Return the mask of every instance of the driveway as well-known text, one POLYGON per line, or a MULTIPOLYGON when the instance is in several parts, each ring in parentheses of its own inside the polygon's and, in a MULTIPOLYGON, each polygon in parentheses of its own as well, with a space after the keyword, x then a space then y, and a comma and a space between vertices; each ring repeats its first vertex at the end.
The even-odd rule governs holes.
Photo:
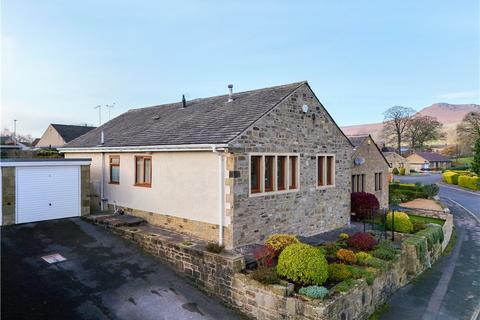
MULTIPOLYGON (((400 319, 404 320, 415 319, 427 320, 432 319, 461 319, 474 320, 479 319, 480 305, 480 223, 476 217, 480 217, 480 194, 440 184, 440 190, 439 195, 443 203, 448 205, 453 215, 458 238, 456 245, 450 255, 444 256, 428 270, 417 278, 413 282, 397 291, 388 303, 389 309, 380 319, 400 319)), ((440 181, 439 175, 416 177, 399 177, 402 181, 412 183, 418 181, 424 183, 434 183, 440 181)))
POLYGON ((1 237, 1 319, 170 319, 241 319, 238 314, 225 307, 217 300, 204 294, 157 260, 141 251, 138 247, 96 226, 76 218, 12 226, 2 228, 1 237), (68 260, 49 264, 40 257, 53 253, 59 253, 68 260))

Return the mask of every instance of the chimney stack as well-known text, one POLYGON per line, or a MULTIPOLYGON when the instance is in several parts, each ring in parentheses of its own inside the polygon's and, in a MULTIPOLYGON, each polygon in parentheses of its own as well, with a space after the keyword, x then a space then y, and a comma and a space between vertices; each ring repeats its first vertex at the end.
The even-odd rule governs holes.
POLYGON ((185 95, 182 95, 182 108, 185 108, 186 106, 186 102, 185 95))
POLYGON ((228 102, 232 102, 233 100, 233 84, 229 84, 228 87, 229 91, 229 95, 228 102))

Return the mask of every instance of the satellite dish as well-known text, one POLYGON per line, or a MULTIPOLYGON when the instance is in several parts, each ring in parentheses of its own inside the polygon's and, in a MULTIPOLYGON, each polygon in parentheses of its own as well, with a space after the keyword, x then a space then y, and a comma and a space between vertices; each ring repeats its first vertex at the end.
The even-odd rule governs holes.
POLYGON ((306 113, 308 112, 309 108, 310 107, 306 104, 305 103, 302 107, 303 112, 306 113))
POLYGON ((361 157, 358 157, 354 159, 354 161, 355 165, 359 166, 365 163, 365 158, 361 157))

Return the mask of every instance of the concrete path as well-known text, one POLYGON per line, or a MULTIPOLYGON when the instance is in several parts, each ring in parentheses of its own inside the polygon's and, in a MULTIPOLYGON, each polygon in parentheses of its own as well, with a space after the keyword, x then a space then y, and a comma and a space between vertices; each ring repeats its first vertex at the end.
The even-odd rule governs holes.
MULTIPOLYGON (((389 303, 389 309, 380 319, 420 319, 424 320, 435 319, 460 319, 475 320, 480 319, 478 314, 480 310, 480 224, 475 217, 480 215, 480 196, 455 189, 448 189, 440 186, 440 192, 441 200, 448 205, 453 215, 458 237, 456 245, 451 254, 442 258, 431 268, 407 286, 399 290, 392 298, 389 303)), ((419 181, 423 183, 422 177, 416 177, 414 181, 411 176, 407 181, 412 182, 419 181)))
POLYGON ((76 218, 4 227, 1 232, 1 319, 154 319, 158 320, 179 319, 242 319, 238 314, 223 306, 218 300, 204 294, 150 255, 144 253, 136 246, 98 227, 76 218), (59 253, 68 260, 48 265, 41 257, 53 253, 59 253))

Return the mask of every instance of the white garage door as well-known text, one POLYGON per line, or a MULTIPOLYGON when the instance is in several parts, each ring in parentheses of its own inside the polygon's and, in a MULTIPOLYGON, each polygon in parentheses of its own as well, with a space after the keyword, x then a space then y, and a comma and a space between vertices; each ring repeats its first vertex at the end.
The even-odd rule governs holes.
POLYGON ((45 166, 41 167, 16 167, 16 223, 22 223, 62 218, 80 216, 80 168, 77 166, 45 166))

